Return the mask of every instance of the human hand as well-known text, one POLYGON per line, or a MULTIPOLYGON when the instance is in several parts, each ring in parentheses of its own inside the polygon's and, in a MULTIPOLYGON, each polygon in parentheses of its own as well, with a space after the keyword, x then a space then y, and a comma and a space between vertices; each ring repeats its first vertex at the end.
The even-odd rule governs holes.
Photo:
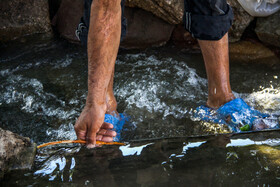
POLYGON ((75 124, 74 128, 78 139, 85 140, 86 140, 88 149, 89 148, 91 148, 95 147, 96 141, 112 142, 113 140, 113 136, 114 138, 117 134, 116 132, 111 129, 113 129, 113 125, 109 123, 104 122, 106 107, 98 105, 94 105, 86 104, 86 105, 83 110, 75 124))

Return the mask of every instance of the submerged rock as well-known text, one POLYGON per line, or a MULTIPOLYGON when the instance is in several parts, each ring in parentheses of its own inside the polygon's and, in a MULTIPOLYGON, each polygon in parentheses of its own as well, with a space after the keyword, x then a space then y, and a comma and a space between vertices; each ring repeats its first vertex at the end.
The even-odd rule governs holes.
POLYGON ((262 42, 278 47, 280 47, 280 11, 278 11, 278 12, 268 17, 262 18, 257 18, 257 22, 255 31, 258 37, 262 42))
POLYGON ((36 150, 36 144, 32 143, 31 142, 29 138, 23 137, 11 132, 12 131, 7 131, 0 128, 0 179, 7 172, 14 170, 27 169, 31 169, 32 166, 34 161, 36 150))
POLYGON ((49 18, 49 10, 48 1, 44 0, 10 0, 8 1, 0 1, 0 42, 4 42, 18 38, 27 35, 41 33, 47 34, 49 36, 51 32, 51 26, 49 18))

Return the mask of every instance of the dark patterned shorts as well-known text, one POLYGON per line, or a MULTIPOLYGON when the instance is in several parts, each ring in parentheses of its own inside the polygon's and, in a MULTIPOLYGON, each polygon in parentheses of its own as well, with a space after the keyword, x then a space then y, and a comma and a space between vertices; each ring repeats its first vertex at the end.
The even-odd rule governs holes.
MULTIPOLYGON (((233 18, 233 12, 231 8, 227 3, 226 0, 184 0, 184 13, 183 22, 186 30, 187 30, 191 33, 193 37, 202 40, 218 40, 222 38, 228 31, 232 24, 233 18)), ((84 0, 84 14, 78 26, 76 31, 76 35, 83 45, 87 46, 87 40, 89 24, 90 15, 90 11, 92 0, 84 0)), ((124 6, 125 0, 122 0, 121 3, 122 15, 121 22, 121 40, 125 37, 126 31, 126 20, 124 16, 124 6)))
POLYGON ((183 22, 186 30, 187 30, 191 33, 193 37, 202 40, 218 40, 222 38, 228 31, 232 24, 233 20, 233 12, 231 8, 227 3, 226 0, 184 0, 184 9, 185 9, 184 13, 183 22))

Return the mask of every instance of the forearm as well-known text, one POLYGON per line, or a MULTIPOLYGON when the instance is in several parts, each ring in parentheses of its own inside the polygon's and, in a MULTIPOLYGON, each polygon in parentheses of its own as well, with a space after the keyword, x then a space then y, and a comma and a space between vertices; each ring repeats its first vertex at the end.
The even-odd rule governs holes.
POLYGON ((120 0, 94 0, 91 6, 91 12, 90 25, 88 39, 88 95, 87 102, 89 103, 93 102, 97 104, 105 104, 107 90, 114 67, 116 59, 120 41, 121 29, 121 13, 120 0))

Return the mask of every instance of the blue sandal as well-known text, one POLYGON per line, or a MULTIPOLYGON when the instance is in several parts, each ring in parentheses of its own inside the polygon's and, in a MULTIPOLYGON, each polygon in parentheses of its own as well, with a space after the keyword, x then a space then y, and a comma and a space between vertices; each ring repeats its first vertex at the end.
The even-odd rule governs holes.
MULTIPOLYGON (((196 110, 195 117, 197 117, 204 121, 221 124, 225 124, 227 125, 235 132, 254 130, 262 130, 257 128, 257 126, 264 126, 264 128, 268 128, 272 127, 267 125, 265 119, 270 116, 270 115, 263 113, 259 112, 259 111, 254 109, 246 104, 243 99, 239 98, 237 98, 225 104, 216 110, 208 107, 206 106, 199 106, 196 110)), ((274 125, 273 124, 273 129, 276 125, 278 124, 274 125)))

